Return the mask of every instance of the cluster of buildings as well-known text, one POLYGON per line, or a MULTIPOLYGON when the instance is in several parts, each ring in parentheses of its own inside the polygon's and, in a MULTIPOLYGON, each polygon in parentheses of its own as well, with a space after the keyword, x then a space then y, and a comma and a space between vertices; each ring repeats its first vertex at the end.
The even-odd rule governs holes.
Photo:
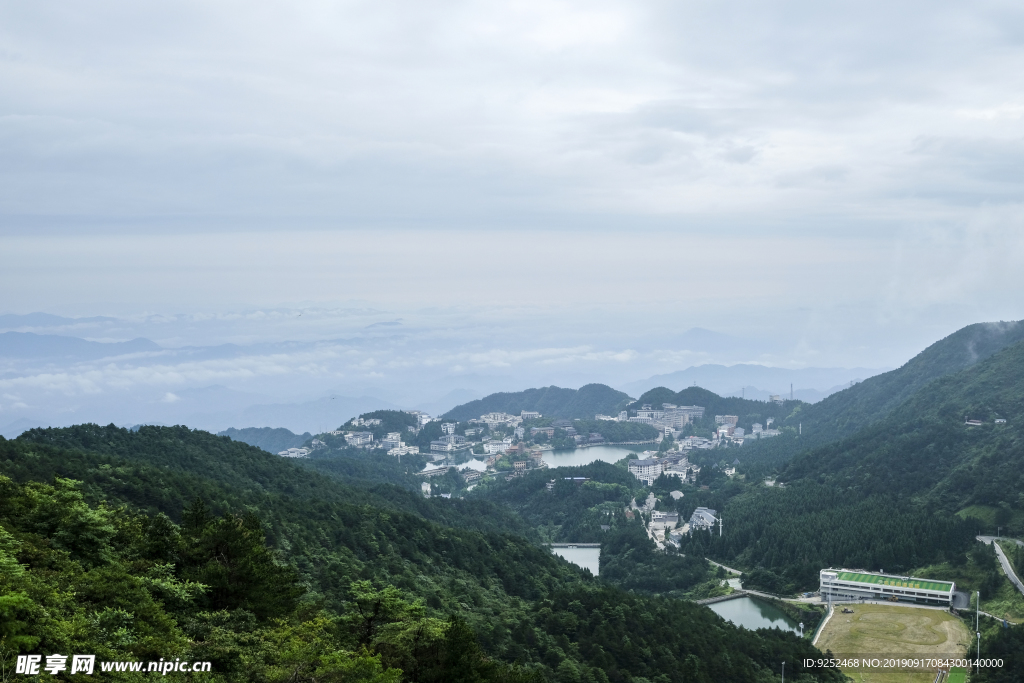
POLYGON ((690 464, 685 453, 670 451, 660 455, 649 452, 644 452, 645 459, 630 460, 627 465, 629 472, 640 481, 644 482, 647 486, 651 486, 658 477, 662 475, 678 477, 681 482, 694 482, 701 468, 690 464))

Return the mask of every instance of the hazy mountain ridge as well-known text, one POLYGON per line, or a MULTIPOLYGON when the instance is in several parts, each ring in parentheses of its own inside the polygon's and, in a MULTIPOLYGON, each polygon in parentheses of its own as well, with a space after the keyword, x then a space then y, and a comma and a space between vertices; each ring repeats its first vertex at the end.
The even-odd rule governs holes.
POLYGON ((793 385, 793 398, 810 403, 816 402, 848 386, 851 381, 859 381, 878 374, 885 370, 865 368, 811 368, 791 369, 747 363, 732 365, 709 364, 694 366, 670 373, 656 375, 617 387, 632 395, 638 395, 657 387, 668 387, 676 391, 694 385, 708 389, 721 396, 741 395, 745 391, 745 398, 767 400, 771 394, 777 394, 786 398, 790 398, 790 386, 793 385))
POLYGON ((296 434, 285 428, 274 428, 266 427, 260 428, 250 427, 241 429, 231 428, 217 433, 217 436, 226 436, 234 441, 242 442, 274 454, 289 448, 299 447, 313 436, 309 433, 296 434))

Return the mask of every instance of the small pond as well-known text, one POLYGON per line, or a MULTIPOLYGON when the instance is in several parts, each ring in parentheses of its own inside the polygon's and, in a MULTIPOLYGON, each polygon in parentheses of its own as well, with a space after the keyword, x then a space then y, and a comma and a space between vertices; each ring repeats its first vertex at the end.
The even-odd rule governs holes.
POLYGON ((743 597, 707 605, 710 609, 729 621, 739 626, 752 630, 763 628, 778 628, 798 632, 797 624, 787 615, 770 604, 748 597, 743 597))
POLYGON ((578 547, 574 548, 560 547, 551 548, 552 552, 562 557, 566 560, 582 568, 587 568, 596 576, 599 572, 600 547, 578 547))

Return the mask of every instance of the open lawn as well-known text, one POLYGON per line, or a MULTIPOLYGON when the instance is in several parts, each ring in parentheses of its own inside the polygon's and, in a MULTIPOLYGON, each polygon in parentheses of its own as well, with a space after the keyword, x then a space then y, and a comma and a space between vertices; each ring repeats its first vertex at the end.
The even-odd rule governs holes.
MULTIPOLYGON (((836 656, 906 657, 961 656, 966 653, 970 635, 962 622, 945 611, 893 605, 854 604, 849 606, 853 614, 843 614, 840 606, 821 632, 817 647, 823 651, 830 651, 836 656)), ((845 674, 858 683, 932 683, 936 672, 894 672, 843 670, 845 674)))

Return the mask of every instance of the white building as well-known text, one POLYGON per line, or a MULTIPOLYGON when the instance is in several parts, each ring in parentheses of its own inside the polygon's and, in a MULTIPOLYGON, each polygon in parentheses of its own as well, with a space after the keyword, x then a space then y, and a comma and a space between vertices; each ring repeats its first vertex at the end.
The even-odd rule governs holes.
POLYGON ((638 480, 643 481, 646 485, 651 486, 656 479, 663 473, 663 464, 661 460, 655 459, 649 459, 647 460, 630 460, 628 463, 628 469, 638 480))
POLYGON ((520 416, 523 420, 532 419, 538 419, 542 417, 541 413, 534 411, 530 411, 522 410, 520 416))
POLYGON ((655 510, 657 511, 652 512, 651 527, 654 528, 662 528, 673 529, 679 522, 679 513, 674 511, 668 512, 655 510))
POLYGON ((300 458, 309 456, 310 450, 303 447, 301 448, 290 448, 286 450, 279 452, 278 455, 284 457, 300 458))
POLYGON ((689 523, 691 531, 698 530, 709 530, 717 523, 716 510, 703 507, 697 507, 691 517, 689 523))
POLYGON ((398 456, 410 454, 419 454, 419 448, 416 446, 408 446, 403 443, 398 447, 390 449, 387 454, 393 456, 398 456))
POLYGON ((345 438, 348 445, 353 446, 362 446, 371 443, 373 440, 373 436, 372 432, 352 432, 345 435, 345 438))
POLYGON ((936 581, 912 577, 832 568, 820 570, 820 595, 823 602, 851 601, 867 599, 905 602, 930 605, 951 606, 955 586, 954 582, 936 581))
POLYGON ((727 424, 735 427, 738 422, 738 416, 730 415, 716 415, 715 420, 716 424, 720 425, 727 424))
POLYGON ((484 443, 483 446, 486 454, 490 454, 505 453, 511 445, 510 440, 504 440, 500 442, 493 441, 484 443))
POLYGON ((644 417, 638 416, 634 417, 627 418, 629 422, 645 424, 650 424, 653 422, 653 418, 646 416, 644 417))

